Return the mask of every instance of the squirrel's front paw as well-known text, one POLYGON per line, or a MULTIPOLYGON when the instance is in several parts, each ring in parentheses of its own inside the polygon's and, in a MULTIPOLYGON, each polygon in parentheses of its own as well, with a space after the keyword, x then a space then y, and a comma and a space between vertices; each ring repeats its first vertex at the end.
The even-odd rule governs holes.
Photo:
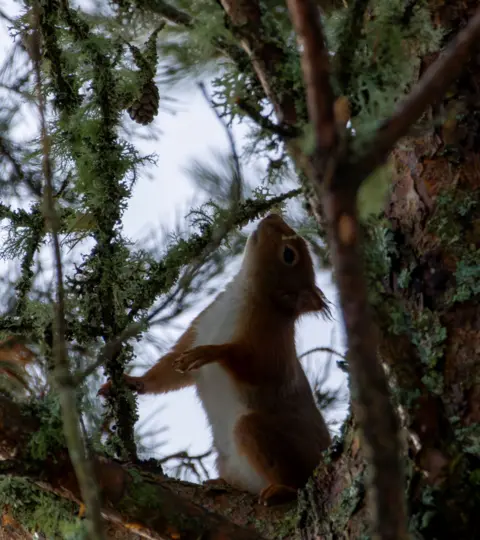
POLYGON ((176 371, 183 373, 191 371, 199 368, 205 364, 208 363, 201 353, 202 352, 192 349, 182 354, 173 362, 173 366, 176 371))

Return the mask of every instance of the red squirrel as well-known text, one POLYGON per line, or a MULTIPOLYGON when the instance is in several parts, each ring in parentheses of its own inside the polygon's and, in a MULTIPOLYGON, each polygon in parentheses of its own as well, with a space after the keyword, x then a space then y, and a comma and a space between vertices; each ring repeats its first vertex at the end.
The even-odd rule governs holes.
MULTIPOLYGON (((322 291, 316 286, 313 263, 305 241, 276 214, 271 214, 261 220, 247 242, 240 271, 208 307, 198 315, 170 351, 141 377, 125 375, 127 385, 140 394, 163 393, 195 385, 212 429, 213 443, 218 455, 217 466, 220 478, 211 482, 222 482, 258 495, 260 504, 273 504, 295 498, 298 489, 304 486, 331 440, 326 424, 316 405, 311 388, 296 354, 295 339, 295 323, 302 314, 319 311, 328 317, 331 313, 322 291)), ((111 387, 108 381, 98 392, 105 396, 111 387)))

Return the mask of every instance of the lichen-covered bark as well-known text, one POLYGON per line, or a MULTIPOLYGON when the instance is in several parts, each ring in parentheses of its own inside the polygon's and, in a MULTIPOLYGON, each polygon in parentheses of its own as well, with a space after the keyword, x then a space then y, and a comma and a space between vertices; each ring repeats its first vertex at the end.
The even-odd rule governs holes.
MULTIPOLYGON (((121 530, 134 533, 144 538, 177 538, 197 540, 200 536, 206 540, 260 540, 264 538, 294 538, 294 509, 287 506, 268 508, 257 504, 257 497, 231 489, 210 488, 172 479, 163 475, 160 468, 137 464, 123 464, 97 455, 92 458, 95 476, 101 495, 102 515, 111 529, 115 524, 121 530)), ((7 397, 0 396, 0 474, 29 480, 22 489, 40 489, 77 504, 82 502, 79 486, 65 444, 57 436, 42 440, 46 446, 40 454, 38 448, 40 440, 33 437, 43 428, 41 419, 35 414, 27 413, 7 397)), ((33 516, 19 516, 18 508, 3 508, 2 521, 21 534, 25 517, 31 522, 33 516)), ((74 521, 73 509, 67 509, 65 513, 70 521, 74 521)), ((7 503, 18 506, 26 506, 13 499, 7 503)), ((38 505, 33 504, 33 512, 38 511, 38 505)))

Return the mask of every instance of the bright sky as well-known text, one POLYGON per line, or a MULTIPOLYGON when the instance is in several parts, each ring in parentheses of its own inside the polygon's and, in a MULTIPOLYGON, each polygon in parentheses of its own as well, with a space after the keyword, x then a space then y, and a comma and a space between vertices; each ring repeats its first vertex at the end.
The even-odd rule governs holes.
MULTIPOLYGON (((177 88, 174 95, 181 102, 174 105, 178 112, 173 116, 162 109, 154 122, 164 131, 159 141, 142 141, 137 145, 143 153, 155 152, 159 157, 155 167, 149 169, 153 176, 151 181, 143 174, 136 185, 123 220, 125 234, 133 240, 143 240, 148 232, 163 227, 171 228, 179 217, 184 216, 195 193, 195 187, 182 169, 192 158, 207 160, 211 150, 228 149, 228 143, 224 130, 198 90, 193 86, 180 93, 177 88)), ((161 425, 168 426, 168 432, 161 435, 159 440, 165 440, 166 444, 151 454, 157 458, 182 450, 188 450, 192 453, 200 453, 210 448, 210 436, 204 414, 193 390, 187 389, 167 396, 139 397, 140 421, 147 419, 150 413, 163 403, 165 408, 142 429, 153 429, 161 425)), ((307 317, 298 326, 297 348, 300 353, 314 347, 331 346, 331 331, 335 329, 336 340, 333 346, 339 352, 344 352, 342 327, 336 322, 325 322, 321 318, 307 317)), ((336 294, 329 272, 318 272, 317 283, 332 302, 336 302, 336 294)), ((334 362, 326 385, 336 388, 343 383, 346 392, 345 377, 334 362)), ((3 24, 0 28, 0 61, 11 46, 12 42, 3 24)), ((318 372, 324 368, 326 355, 313 355, 308 368, 318 372)), ((233 131, 238 146, 240 148, 246 127, 236 125, 233 131)), ((344 416, 346 408, 344 406, 328 416, 328 420, 338 420, 344 416)), ((12 14, 12 0, 0 1, 0 9, 12 14)), ((203 305, 198 305, 197 310, 191 312, 179 322, 186 326, 203 305)), ((173 338, 182 331, 168 327, 168 336, 173 338)), ((165 337, 165 329, 157 328, 152 332, 161 337, 165 337)), ((338 312, 334 310, 335 319, 340 319, 338 312)), ((150 355, 146 360, 150 362, 154 359, 150 355)), ((226 282, 232 276, 225 276, 226 282)))

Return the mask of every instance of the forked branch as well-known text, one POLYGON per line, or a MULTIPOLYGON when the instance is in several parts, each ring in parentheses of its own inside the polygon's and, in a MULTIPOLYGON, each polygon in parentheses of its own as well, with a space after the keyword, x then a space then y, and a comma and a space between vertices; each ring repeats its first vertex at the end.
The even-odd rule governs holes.
POLYGON ((337 282, 348 343, 348 359, 355 397, 353 401, 355 413, 364 434, 365 454, 372 467, 372 486, 374 518, 374 530, 382 540, 403 540, 407 538, 406 511, 398 418, 390 401, 386 376, 377 358, 377 346, 373 321, 368 308, 367 284, 363 268, 359 239, 360 235, 356 205, 356 190, 351 188, 353 178, 340 178, 342 156, 335 127, 333 91, 330 86, 328 55, 320 21, 314 14, 314 5, 311 0, 288 0, 288 5, 299 42, 303 46, 302 65, 306 87, 309 116, 314 128, 316 153, 309 179, 316 193, 320 196, 328 223, 333 266, 337 282))

